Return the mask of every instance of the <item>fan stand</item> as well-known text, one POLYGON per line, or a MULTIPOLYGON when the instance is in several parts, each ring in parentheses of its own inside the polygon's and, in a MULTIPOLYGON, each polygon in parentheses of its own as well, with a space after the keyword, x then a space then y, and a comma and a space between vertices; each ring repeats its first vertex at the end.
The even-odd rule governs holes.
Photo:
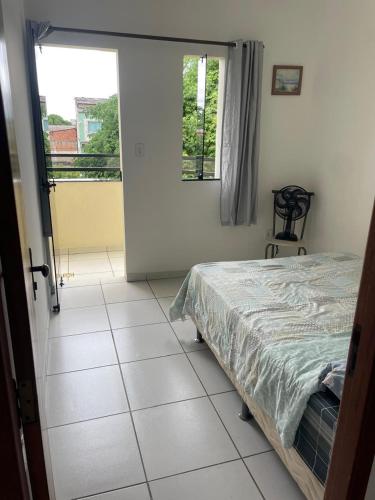
POLYGON ((266 236, 265 259, 274 258, 279 254, 279 247, 289 247, 297 250, 298 255, 307 255, 306 245, 304 239, 303 240, 307 216, 310 206, 310 200, 314 193, 306 191, 303 187, 291 185, 278 190, 271 190, 274 196, 273 225, 272 230, 269 230, 266 236), (283 227, 281 232, 276 233, 276 216, 284 220, 283 227), (302 223, 297 231, 296 221, 298 220, 302 223), (303 200, 302 208, 299 202, 303 200), (299 213, 294 211, 299 209, 299 213))
POLYGON ((267 233, 266 240, 267 244, 265 248, 265 259, 274 258, 278 255, 279 251, 279 247, 286 247, 293 248, 297 249, 298 255, 302 255, 300 254, 303 253, 303 255, 307 255, 306 242, 302 239, 297 241, 285 240, 276 239, 273 235, 272 229, 267 233))

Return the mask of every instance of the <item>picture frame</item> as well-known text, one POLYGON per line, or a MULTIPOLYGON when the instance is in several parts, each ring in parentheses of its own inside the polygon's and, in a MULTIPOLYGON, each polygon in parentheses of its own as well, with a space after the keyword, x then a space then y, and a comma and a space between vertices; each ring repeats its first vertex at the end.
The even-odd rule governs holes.
POLYGON ((301 95, 302 80, 303 70, 303 66, 287 65, 274 65, 273 67, 272 88, 271 95, 301 95))

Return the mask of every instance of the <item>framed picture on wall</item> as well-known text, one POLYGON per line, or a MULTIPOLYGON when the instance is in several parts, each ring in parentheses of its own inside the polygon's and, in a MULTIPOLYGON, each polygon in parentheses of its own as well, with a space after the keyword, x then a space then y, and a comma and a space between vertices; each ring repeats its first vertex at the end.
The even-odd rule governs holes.
POLYGON ((303 66, 275 65, 273 67, 272 90, 272 95, 300 95, 302 82, 303 66))

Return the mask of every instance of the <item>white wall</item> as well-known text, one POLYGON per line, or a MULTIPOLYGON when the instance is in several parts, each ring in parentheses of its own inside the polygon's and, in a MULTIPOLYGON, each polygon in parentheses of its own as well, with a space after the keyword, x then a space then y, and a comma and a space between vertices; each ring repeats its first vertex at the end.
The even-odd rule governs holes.
POLYGON ((314 209, 313 225, 311 232, 314 250, 328 249, 337 250, 345 248, 356 253, 363 254, 375 192, 375 102, 374 97, 375 65, 375 33, 374 29, 375 3, 371 0, 365 0, 360 2, 335 0, 327 3, 318 45, 319 57, 314 78, 313 100, 314 112, 313 128, 311 132, 312 154, 314 169, 306 174, 311 186, 318 194, 314 209))
POLYGON ((54 24, 126 31, 143 32, 228 40, 241 37, 262 39, 266 44, 264 70, 264 96, 263 103, 259 225, 251 227, 222 228, 219 219, 219 198, 220 186, 218 182, 184 183, 180 180, 181 160, 182 56, 193 51, 224 54, 226 50, 183 45, 75 36, 52 38, 94 46, 119 48, 120 92, 122 119, 123 160, 125 172, 125 219, 128 274, 183 270, 198 262, 210 260, 239 259, 262 257, 264 246, 264 234, 271 221, 271 189, 292 182, 304 182, 303 170, 308 123, 304 120, 311 108, 312 82, 315 60, 313 44, 319 10, 308 2, 288 1, 289 9, 274 1, 267 6, 261 1, 239 2, 193 2, 185 3, 159 2, 157 10, 154 2, 105 2, 81 2, 79 8, 74 3, 42 2, 37 0, 28 2, 27 11, 30 18, 51 20, 54 24), (305 79, 302 97, 289 99, 270 96, 272 64, 285 62, 305 65, 305 79), (145 143, 145 158, 135 158, 134 145, 137 141, 145 143))
POLYGON ((259 223, 252 227, 221 227, 219 219, 219 182, 184 183, 180 181, 181 109, 181 56, 192 51, 186 46, 99 37, 58 36, 55 40, 86 45, 119 48, 123 159, 125 174, 125 219, 128 274, 183 270, 198 262, 210 260, 257 258, 263 257, 264 233, 271 223, 272 201, 271 189, 292 183, 317 191, 310 216, 311 249, 363 251, 374 187, 371 146, 375 130, 373 121, 370 62, 374 45, 370 25, 374 9, 369 0, 362 1, 360 10, 356 1, 294 0, 214 0, 179 2, 171 0, 150 1, 109 0, 105 2, 84 0, 80 2, 28 0, 27 13, 30 18, 50 21, 56 25, 226 40, 241 38, 260 39, 265 43, 259 197, 259 223), (304 77, 301 97, 270 96, 272 64, 304 64, 304 77), (135 158, 133 145, 138 142, 145 143, 145 158, 135 158), (354 189, 356 210, 351 210, 349 188, 354 189))
MULTIPOLYGON (((10 74, 17 148, 22 182, 25 222, 25 228, 27 243, 32 250, 34 266, 46 262, 44 248, 39 207, 35 160, 32 131, 32 124, 25 66, 24 33, 25 22, 23 0, 1 0, 4 22, 4 28, 8 61, 10 74)), ((30 307, 35 314, 31 314, 32 341, 38 393, 38 398, 43 437, 46 443, 45 386, 48 339, 49 313, 48 284, 39 272, 35 276, 38 285, 37 298, 35 302, 31 299, 30 307)), ((49 465, 48 446, 45 447, 47 469, 49 465)))

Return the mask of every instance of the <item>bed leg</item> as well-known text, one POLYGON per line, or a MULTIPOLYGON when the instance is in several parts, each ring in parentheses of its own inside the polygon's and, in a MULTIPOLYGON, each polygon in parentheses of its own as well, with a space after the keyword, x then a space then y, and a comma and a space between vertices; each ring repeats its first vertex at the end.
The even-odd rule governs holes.
POLYGON ((244 402, 242 402, 241 412, 239 414, 239 418, 244 421, 247 421, 253 418, 253 416, 250 411, 246 403, 244 402))
POLYGON ((195 337, 194 342, 199 343, 204 343, 204 340, 201 333, 200 333, 198 329, 196 331, 196 339, 195 337))

